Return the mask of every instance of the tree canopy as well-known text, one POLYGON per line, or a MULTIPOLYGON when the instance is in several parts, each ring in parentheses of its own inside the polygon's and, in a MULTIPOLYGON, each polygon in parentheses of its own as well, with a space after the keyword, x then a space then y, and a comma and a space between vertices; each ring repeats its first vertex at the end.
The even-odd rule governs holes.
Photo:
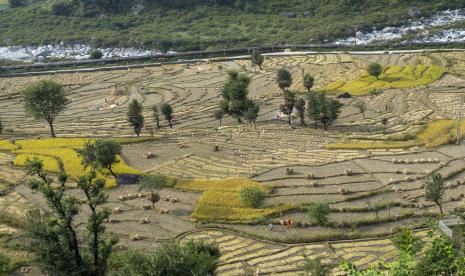
POLYGON ((135 99, 134 99, 130 102, 128 110, 128 115, 127 113, 129 123, 133 126, 134 133, 138 136, 139 136, 142 129, 144 125, 144 118, 142 113, 143 109, 143 107, 141 103, 140 103, 135 99))
POLYGON ((24 105, 26 112, 31 115, 34 119, 43 119, 49 124, 51 135, 51 137, 56 137, 53 124, 57 116, 66 109, 70 102, 65 95, 65 93, 62 85, 50 80, 42 80, 26 87, 23 93, 24 105))
POLYGON ((228 79, 224 85, 222 91, 222 95, 223 99, 220 103, 220 108, 224 113, 236 118, 239 123, 241 122, 241 119, 245 114, 249 107, 254 105, 253 101, 248 98, 248 87, 250 83, 250 78, 244 74, 240 74, 236 71, 228 71, 228 79))

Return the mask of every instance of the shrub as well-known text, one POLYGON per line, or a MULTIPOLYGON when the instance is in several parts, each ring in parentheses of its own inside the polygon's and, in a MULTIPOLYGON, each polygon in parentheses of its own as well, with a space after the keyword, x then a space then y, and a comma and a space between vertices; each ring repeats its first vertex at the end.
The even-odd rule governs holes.
POLYGON ((217 267, 220 254, 217 244, 210 244, 200 241, 195 241, 191 240, 182 245, 175 241, 166 243, 153 253, 144 254, 139 251, 131 250, 125 251, 114 256, 110 262, 111 271, 111 275, 155 276, 188 275, 214 275, 217 267))
POLYGON ((330 213, 330 208, 328 204, 318 203, 312 203, 308 208, 308 214, 311 220, 315 223, 321 226, 326 224, 328 221, 328 217, 330 213))
POLYGON ((264 192, 258 189, 254 188, 244 188, 240 193, 240 200, 242 205, 246 207, 248 207, 257 208, 265 197, 265 196, 264 192))
POLYGON ((90 58, 93 59, 101 59, 103 56, 103 54, 101 50, 97 49, 92 49, 90 52, 90 58))

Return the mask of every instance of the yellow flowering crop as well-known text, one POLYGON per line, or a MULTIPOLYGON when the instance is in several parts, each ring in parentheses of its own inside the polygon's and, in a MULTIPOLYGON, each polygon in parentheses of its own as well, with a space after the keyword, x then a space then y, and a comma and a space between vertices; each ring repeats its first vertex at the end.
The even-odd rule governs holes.
POLYGON ((326 89, 327 91, 335 93, 348 92, 354 95, 364 95, 369 93, 375 89, 396 88, 410 88, 431 83, 439 79, 446 72, 446 68, 436 65, 408 65, 403 67, 397 66, 392 66, 385 69, 378 79, 372 76, 363 75, 356 79, 345 82, 340 80, 329 84, 326 89))
MULTIPOLYGON (((18 154, 14 163, 19 166, 23 166, 25 163, 28 157, 37 157, 43 160, 45 170, 52 172, 59 172, 58 159, 62 162, 64 168, 71 178, 75 180, 90 170, 89 169, 85 169, 81 163, 81 159, 76 152, 76 149, 82 148, 86 142, 96 141, 94 139, 80 138, 51 138, 49 139, 41 139, 21 140, 13 144, 6 140, 0 140, 0 149, 4 150, 8 150, 14 153, 18 154)), ((113 166, 116 174, 127 173, 141 174, 141 172, 127 165, 122 158, 118 156, 119 162, 113 166)), ((104 176, 99 173, 100 176, 106 177, 107 187, 112 187, 116 186, 115 180, 110 176, 109 172, 103 171, 104 176)), ((132 140, 116 139, 112 139, 121 143, 128 142, 132 142, 132 140)))

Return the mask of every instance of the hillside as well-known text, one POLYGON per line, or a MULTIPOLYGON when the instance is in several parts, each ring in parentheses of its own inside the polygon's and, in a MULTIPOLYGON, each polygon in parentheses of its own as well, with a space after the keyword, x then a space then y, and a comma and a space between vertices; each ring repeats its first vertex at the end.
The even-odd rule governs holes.
POLYGON ((398 25, 411 17, 408 12, 411 7, 419 7, 422 17, 440 10, 465 7, 465 1, 459 0, 418 1, 330 0, 312 1, 308 0, 292 1, 273 0, 269 1, 258 0, 250 1, 200 1, 164 1, 160 0, 132 1, 100 1, 93 1, 93 6, 82 0, 74 0, 30 1, 24 0, 19 2, 19 7, 7 8, 0 12, 0 43, 14 45, 39 44, 62 42, 91 42, 96 46, 131 46, 153 48, 164 50, 185 50, 248 46, 264 44, 321 42, 351 35, 355 26, 362 31, 377 27, 398 25))

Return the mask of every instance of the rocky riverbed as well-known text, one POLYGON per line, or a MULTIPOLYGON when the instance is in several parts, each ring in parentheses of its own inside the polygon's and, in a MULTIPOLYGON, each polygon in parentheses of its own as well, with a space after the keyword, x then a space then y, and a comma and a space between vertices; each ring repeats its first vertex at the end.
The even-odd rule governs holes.
MULTIPOLYGON (((372 43, 376 41, 386 41, 403 38, 408 34, 414 33, 414 36, 404 40, 406 42, 449 42, 464 41, 465 37, 465 29, 454 28, 431 32, 431 29, 447 25, 456 22, 465 21, 465 8, 458 10, 448 10, 440 12, 428 18, 411 19, 402 26, 396 27, 388 27, 381 29, 374 29, 368 32, 358 32, 353 36, 332 42, 339 45, 352 45, 356 43, 364 45, 372 43)), ((33 61, 41 61, 45 59, 88 59, 91 46, 82 44, 68 45, 61 43, 56 45, 34 46, 20 46, 0 47, 0 60, 10 60, 30 62, 33 61)), ((132 57, 143 56, 158 53, 160 52, 156 50, 148 50, 132 48, 100 48, 103 54, 103 58, 118 57, 132 57)))

